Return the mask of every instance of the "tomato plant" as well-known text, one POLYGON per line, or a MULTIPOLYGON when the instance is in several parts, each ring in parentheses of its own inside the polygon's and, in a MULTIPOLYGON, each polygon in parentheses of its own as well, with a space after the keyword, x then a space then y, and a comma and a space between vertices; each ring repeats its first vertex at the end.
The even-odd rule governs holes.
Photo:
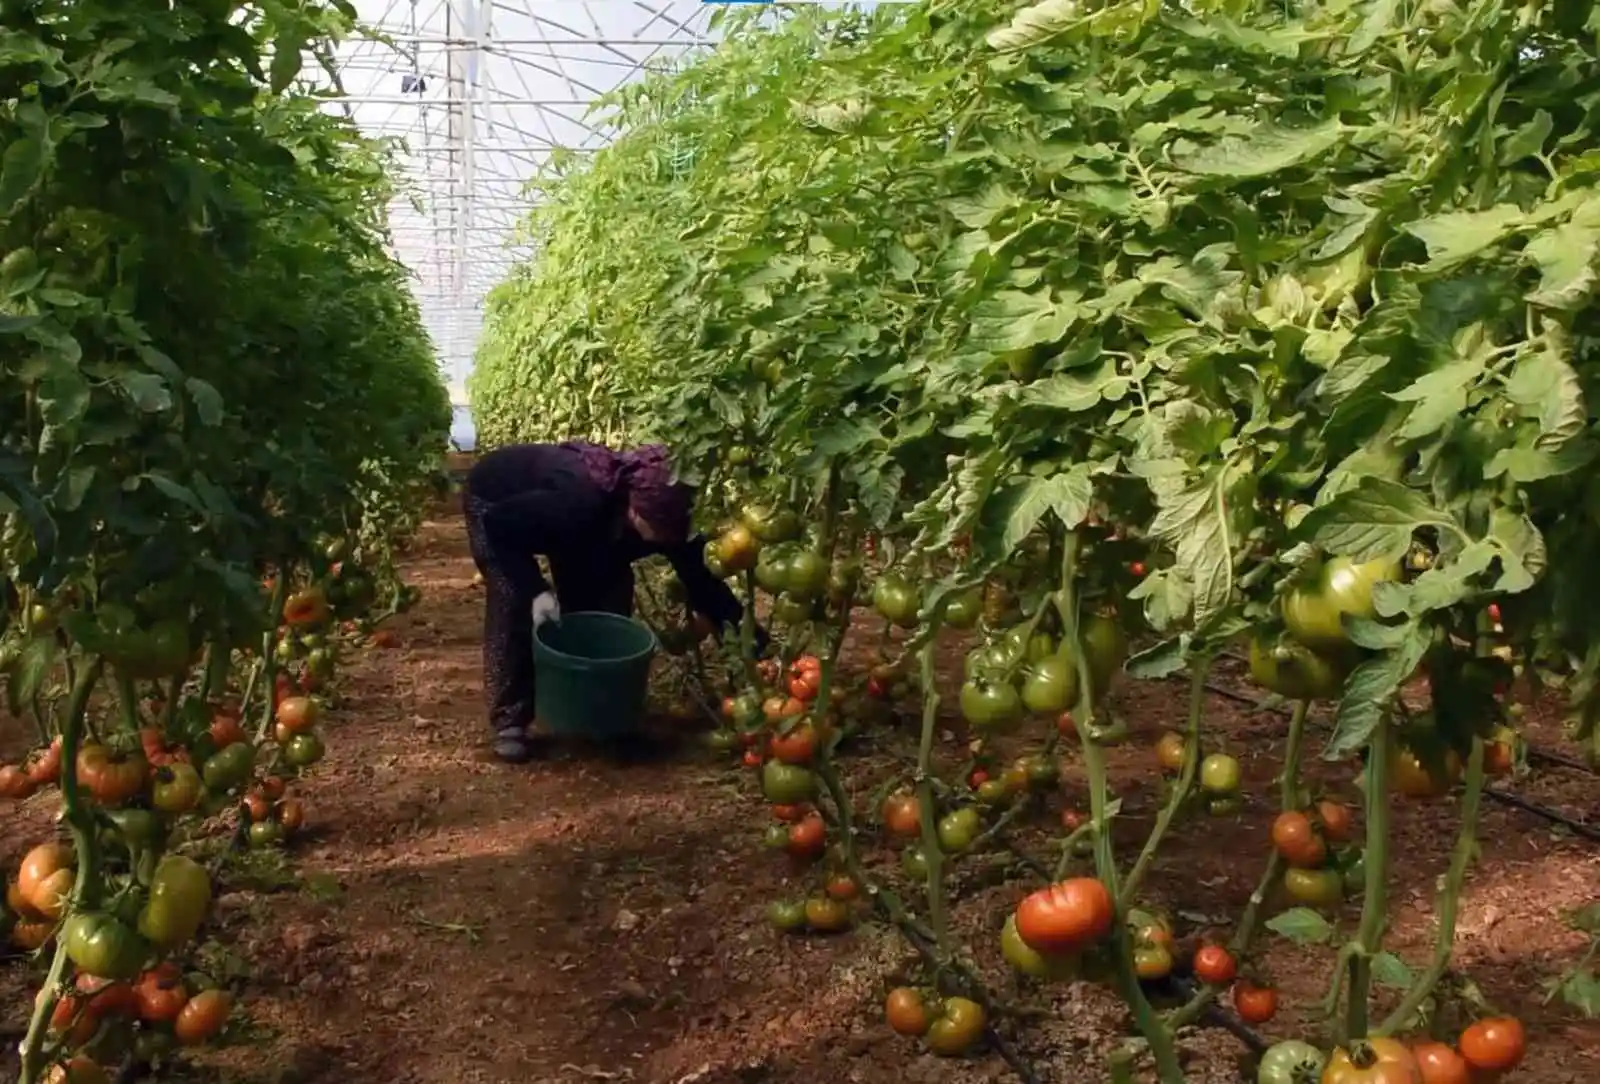
POLYGON ((371 623, 415 601, 394 570, 396 546, 419 525, 441 465, 450 404, 405 268, 389 253, 390 155, 295 81, 301 64, 350 30, 353 13, 318 1, 291 11, 224 2, 139 13, 83 8, 3 17, 15 61, 7 70, 31 104, 0 119, 4 145, 35 149, 6 167, 8 198, 0 212, 0 280, 9 353, 30 358, 0 381, 0 684, 6 715, 38 731, 41 748, 20 765, 0 768, 0 794, 17 799, 56 786, 64 845, 35 847, 19 870, 13 943, 55 952, 20 1054, 23 1084, 106 1075, 73 1046, 55 1050, 46 1035, 65 991, 101 1017, 139 1015, 197 1043, 216 1033, 218 994, 189 1001, 163 979, 138 979, 154 961, 185 965, 211 895, 209 875, 193 858, 258 773, 310 765, 315 719, 293 702, 334 679, 342 640, 332 617, 371 623), (271 733, 273 702, 285 702, 293 743, 259 748, 254 735, 271 733), (93 976, 117 981, 88 991, 79 982, 93 976), (118 42, 111 75, 103 43, 118 42))
MULTIPOLYGON (((717 529, 714 558, 740 591, 766 590, 783 630, 769 669, 730 644, 708 691, 775 699, 765 721, 840 718, 795 777, 761 774, 763 797, 812 803, 839 853, 806 874, 812 892, 843 867, 881 916, 906 933, 936 989, 976 993, 947 881, 978 866, 1020 879, 1011 950, 1081 944, 1055 888, 1081 871, 1106 888, 1084 926, 1100 973, 1128 1003, 1158 1081, 1184 1079, 1172 1032, 1205 1006, 1158 1007, 1138 980, 1171 970, 1172 942, 1125 936, 1122 926, 1191 806, 1189 780, 1129 817, 1106 750, 1126 735, 1129 681, 1185 676, 1199 785, 1208 810, 1249 817, 1263 805, 1252 746, 1250 780, 1208 739, 1206 673, 1242 643, 1252 679, 1291 702, 1260 889, 1227 943, 1314 928, 1304 914, 1273 925, 1265 910, 1361 898, 1330 998, 1338 1076, 1370 1070, 1360 1038, 1398 1025, 1369 1019, 1400 845, 1391 798, 1459 791, 1460 847, 1469 854, 1483 774, 1505 770, 1505 687, 1520 673, 1567 692, 1577 740, 1600 749, 1600 621, 1590 610, 1594 499, 1589 247, 1592 117, 1571 105, 1571 73, 1593 67, 1593 46, 1559 6, 1485 9, 1462 21, 1437 4, 1372 16, 1369 4, 1229 9, 1226 31, 1155 6, 934 0, 864 12, 795 11, 778 26, 727 14, 731 45, 615 96, 618 139, 580 165, 551 174, 526 227, 542 247, 492 298, 472 390, 487 443, 625 434, 666 441, 717 529), (1060 854, 1009 854, 1044 801, 1012 756, 1063 753, 1088 825, 1060 854), (897 655, 897 672, 869 674, 874 710, 831 698, 853 681, 851 601, 871 599, 879 656, 897 655), (1309 752, 1364 764, 1360 809, 1319 801, 1302 767, 1309 752), (900 794, 883 818, 899 861, 859 845, 863 813, 900 794), (851 741, 898 761, 866 785, 847 768, 851 741), (1327 701, 1328 734, 1312 736, 1307 702, 1327 701), (823 664, 796 676, 782 665, 808 652, 823 664), (966 651, 959 677, 940 663, 966 651)), ((1290 1049, 1280 1075, 1305 1079, 1306 1051, 1290 1049)), ((1175 775, 1186 760, 1167 739, 1157 761, 1175 775)), ((1401 998, 1422 1005, 1435 967, 1401 998)), ((1462 877, 1453 864, 1441 892, 1459 898, 1462 877)))

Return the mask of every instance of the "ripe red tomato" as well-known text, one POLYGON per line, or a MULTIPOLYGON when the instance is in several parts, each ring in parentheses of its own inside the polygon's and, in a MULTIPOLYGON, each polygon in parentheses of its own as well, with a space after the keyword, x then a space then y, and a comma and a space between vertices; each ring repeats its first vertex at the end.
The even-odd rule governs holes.
POLYGON ((1146 573, 1146 567, 1144 563, 1140 561, 1130 562, 1129 569, 1133 576, 1139 578, 1143 578, 1146 573))
POLYGON ((920 833, 920 807, 917 799, 914 795, 906 793, 896 793, 885 799, 882 814, 883 823, 892 836, 908 839, 917 837, 920 833))
POLYGON ((1334 842, 1349 842, 1354 836, 1354 817, 1349 807, 1341 803, 1329 800, 1322 800, 1317 803, 1316 810, 1321 823, 1323 836, 1328 840, 1334 842))
POLYGON ((1271 830, 1271 836, 1274 846, 1290 865, 1298 868, 1309 869, 1320 867, 1327 858, 1326 845, 1317 834, 1311 821, 1304 813, 1296 811, 1285 811, 1276 818, 1271 830))
POLYGON ((746 750, 742 758, 742 762, 746 767, 756 768, 761 766, 763 762, 762 754, 757 750, 752 748, 746 750))
POLYGON ((1259 986, 1247 981, 1241 981, 1233 987, 1233 1001, 1237 1012, 1241 1020, 1250 1024, 1261 1024, 1270 1020, 1275 1014, 1278 1004, 1278 993, 1273 987, 1259 986))
POLYGON ((1480 1020, 1465 1029, 1458 1040, 1461 1055, 1472 1069, 1486 1072, 1502 1072, 1515 1068, 1522 1060, 1526 1051, 1526 1036, 1522 1023, 1514 1017, 1498 1017, 1480 1020))
POLYGON ((1452 1048, 1446 1044, 1433 1041, 1424 1041, 1411 1048, 1420 1073, 1420 1084, 1471 1084, 1471 1071, 1465 1060, 1452 1048))
POLYGON ((859 896, 860 888, 856 881, 848 875, 840 873, 828 879, 824 890, 826 895, 831 899, 842 902, 847 902, 853 900, 859 896))
POLYGON ((826 826, 821 816, 815 813, 810 813, 789 827, 787 850, 791 855, 800 858, 810 858, 821 854, 825 848, 826 838, 826 826))
POLYGON ((980 767, 972 770, 968 777, 968 783, 971 788, 975 790, 990 780, 991 776, 988 771, 980 767))
POLYGON ((901 987, 891 991, 886 999, 885 1016, 891 1028, 898 1034, 908 1036, 920 1036, 926 1032, 931 1022, 929 1014, 921 994, 913 988, 901 987))
POLYGON ((1114 902, 1104 884, 1096 878, 1073 878, 1032 893, 1019 904, 1016 913, 1017 931, 1024 943, 1040 953, 1058 953, 1079 949, 1106 935, 1111 929, 1114 913, 1114 902))
POLYGON ((1210 985, 1221 985, 1231 982, 1237 974, 1237 963, 1227 949, 1221 946, 1208 944, 1203 946, 1194 955, 1193 968, 1196 976, 1210 985))
POLYGON ((788 692, 791 697, 803 703, 810 703, 820 694, 821 676, 820 670, 794 670, 788 683, 788 692))
POLYGON ((769 740, 769 751, 774 758, 783 763, 794 765, 807 765, 814 759, 818 748, 818 735, 815 728, 809 723, 801 723, 791 728, 787 733, 776 734, 769 740))

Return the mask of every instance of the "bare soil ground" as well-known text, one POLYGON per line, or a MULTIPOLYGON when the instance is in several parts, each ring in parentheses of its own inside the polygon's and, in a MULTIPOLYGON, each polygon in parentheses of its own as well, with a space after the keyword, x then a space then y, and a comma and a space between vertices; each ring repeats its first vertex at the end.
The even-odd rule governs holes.
MULTIPOLYGON (((401 647, 354 658, 342 679, 325 765, 300 786, 315 829, 296 847, 297 883, 278 892, 238 889, 219 900, 214 964, 245 976, 247 1025, 204 1071, 237 1084, 586 1084, 800 1084, 895 1081, 947 1084, 1012 1079, 998 1056, 943 1062, 894 1037, 881 1020, 882 994, 911 961, 896 931, 870 921, 837 938, 782 937, 765 924, 769 901, 805 892, 808 878, 760 847, 766 816, 749 773, 700 751, 692 739, 650 763, 619 764, 571 754, 517 769, 487 759, 479 687, 479 595, 459 518, 443 510, 419 538, 405 575, 425 592, 420 607, 395 623, 401 647)), ((1600 850, 1524 813, 1486 803, 1477 862, 1460 917, 1456 960, 1493 1005, 1528 1022, 1531 1054, 1511 1081, 1552 1084, 1600 1080, 1600 1025, 1545 997, 1543 983, 1574 963, 1585 942, 1563 924, 1567 911, 1600 898, 1600 850)), ((1241 816, 1188 819, 1174 828, 1146 891, 1197 933, 1224 934, 1250 894, 1265 859, 1285 722, 1216 697, 1208 706, 1207 731, 1245 763, 1247 803, 1241 816)), ((1044 1081, 1075 1084, 1105 1081, 1103 1055, 1128 1028, 1112 995, 1087 983, 1018 991, 1003 971, 995 938, 1006 911, 1028 886, 957 878, 956 924, 1002 995, 1044 1010, 1014 1036, 1044 1081)), ((1452 848, 1456 802, 1400 805, 1392 841, 1396 859, 1392 947, 1415 966, 1428 958, 1434 923, 1433 885, 1452 848)), ((1124 804, 1118 851, 1128 856, 1142 841, 1159 805, 1152 744, 1184 711, 1181 683, 1132 687, 1121 700, 1135 737, 1114 753, 1114 777, 1124 804)), ((1254 965, 1282 989, 1284 1009, 1264 1030, 1273 1038, 1303 1034, 1327 985, 1333 949, 1297 947, 1269 934, 1254 965)), ((1221 1030, 1194 1030, 1181 1042, 1192 1082, 1237 1081, 1240 1044, 1221 1030)), ((851 781, 864 807, 870 788, 905 764, 906 735, 873 736, 850 760, 851 781)), ((49 798, 0 810, 0 859, 7 867, 48 830, 49 798)), ((1595 777, 1551 770, 1521 784, 1574 816, 1597 816, 1595 777)), ((0 1034, 14 1035, 31 1003, 32 972, 15 962, 0 966, 0 1034)), ((1050 809, 1085 801, 1080 770, 1072 764, 1050 809)), ((1355 797, 1348 765, 1318 767, 1330 789, 1355 797)), ((1017 835, 1017 846, 1048 857, 1044 827, 1017 835)), ((1558 748, 1559 726, 1536 718, 1535 737, 1558 748)))

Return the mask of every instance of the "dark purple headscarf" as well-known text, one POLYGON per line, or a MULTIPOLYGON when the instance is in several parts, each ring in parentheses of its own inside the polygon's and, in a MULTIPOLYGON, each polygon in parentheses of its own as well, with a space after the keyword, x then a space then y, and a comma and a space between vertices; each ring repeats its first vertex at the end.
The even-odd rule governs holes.
POLYGON ((691 527, 694 490, 675 479, 668 451, 664 446, 650 445, 620 453, 606 447, 584 442, 569 442, 568 446, 577 451, 588 475, 600 487, 611 493, 626 493, 629 507, 657 532, 670 539, 688 538, 691 527))

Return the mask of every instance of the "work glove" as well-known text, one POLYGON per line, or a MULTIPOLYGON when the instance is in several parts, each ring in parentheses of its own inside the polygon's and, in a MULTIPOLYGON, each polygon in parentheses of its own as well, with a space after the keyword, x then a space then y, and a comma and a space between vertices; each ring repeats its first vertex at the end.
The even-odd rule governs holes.
POLYGON ((537 629, 549 621, 560 621, 560 607, 556 596, 551 592, 546 591, 537 596, 532 605, 533 626, 537 629))

